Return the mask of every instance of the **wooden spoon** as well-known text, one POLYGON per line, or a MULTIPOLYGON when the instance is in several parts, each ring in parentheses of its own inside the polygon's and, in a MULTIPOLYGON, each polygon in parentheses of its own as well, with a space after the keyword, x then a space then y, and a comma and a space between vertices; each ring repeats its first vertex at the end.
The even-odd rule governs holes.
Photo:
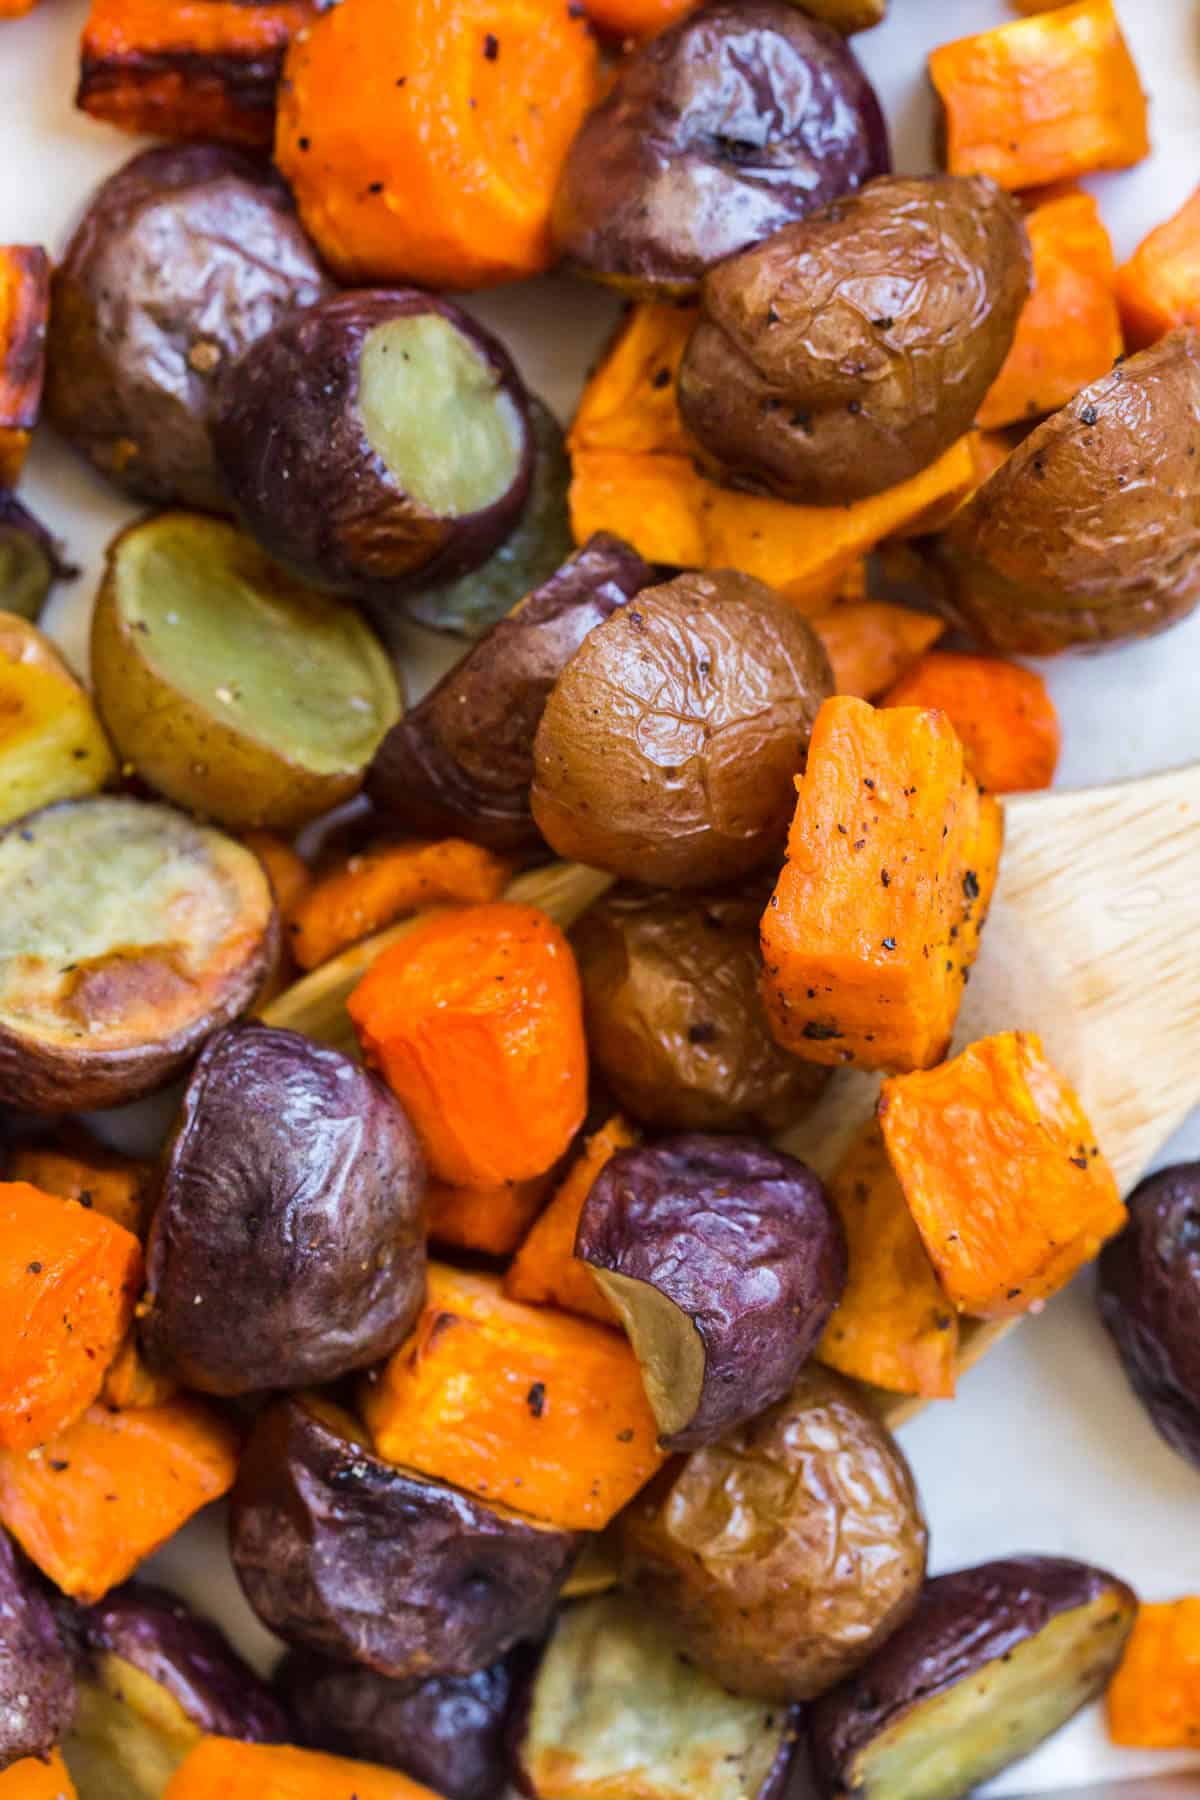
MULTIPOLYGON (((1200 1098, 1200 768, 1199 764, 1148 778, 1093 789, 1020 796, 1005 802, 1006 836, 996 893, 958 1023, 954 1048, 991 1033, 1016 1028, 1040 1034, 1050 1057, 1077 1088, 1101 1145, 1126 1191, 1200 1098)), ((351 1050, 356 1046, 344 1002, 373 958, 414 928, 408 919, 347 951, 284 992, 263 1011, 264 1019, 351 1050)), ((843 1072, 835 1078, 818 1108, 778 1141, 827 1175, 876 1103, 878 1077, 843 1072)), ((610 885, 611 877, 576 864, 555 864, 517 877, 507 896, 540 906, 567 927, 610 885)), ((959 1372, 971 1368, 1019 1319, 962 1322, 959 1372)), ((924 1401, 879 1395, 880 1407, 893 1427, 920 1410, 924 1401)))

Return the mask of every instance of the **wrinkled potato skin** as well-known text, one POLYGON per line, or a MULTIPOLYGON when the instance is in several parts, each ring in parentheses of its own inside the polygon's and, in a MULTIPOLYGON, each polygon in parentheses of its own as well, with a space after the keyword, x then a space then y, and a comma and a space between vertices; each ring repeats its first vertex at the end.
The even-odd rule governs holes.
POLYGON ((554 681, 591 629, 653 580, 651 568, 620 538, 602 533, 596 534, 549 579, 487 633, 389 733, 377 752, 368 777, 368 792, 383 813, 415 834, 432 837, 458 835, 496 851, 537 848, 541 841, 530 810, 534 736, 554 681))
POLYGON ((1128 1199, 1129 1223, 1125 1231, 1105 1247, 1099 1262, 1099 1304, 1101 1316, 1116 1345, 1129 1380, 1158 1431, 1177 1452, 1200 1469, 1200 1162, 1165 1168, 1142 1182, 1128 1199))
POLYGON ((45 400, 47 414, 66 438, 116 484, 141 499, 223 512, 229 510, 207 436, 217 374, 290 311, 313 304, 333 289, 298 222, 287 188, 267 164, 231 149, 195 144, 153 149, 135 157, 102 186, 89 207, 54 276, 45 400))
POLYGON ((645 298, 690 294, 707 268, 890 168, 887 132, 876 94, 839 34, 781 0, 716 0, 650 41, 625 63, 607 97, 586 120, 571 148, 556 197, 552 228, 558 250, 578 271, 645 298))
POLYGON ((65 1732, 75 1707, 74 1679, 70 1657, 61 1639, 51 1607, 30 1568, 21 1561, 7 1533, 0 1531, 0 1772, 24 1758, 48 1755, 65 1732))
POLYGON ((368 1667, 399 1681, 468 1674, 488 1667, 518 1643, 544 1634, 581 1541, 576 1533, 546 1528, 378 1459, 295 1400, 284 1400, 260 1415, 241 1464, 230 1504, 231 1554, 246 1597, 263 1622, 288 1643, 368 1667))
POLYGON ((647 1125, 680 1131, 777 1131, 801 1117, 823 1092, 830 1072, 789 1055, 771 1036, 761 996, 762 961, 758 929, 768 890, 689 897, 631 889, 612 892, 590 908, 571 933, 584 992, 587 1037, 593 1062, 622 1108, 647 1125))
POLYGON ((250 1023, 224 1032, 209 1042, 192 1075, 166 1163, 148 1245, 147 1278, 151 1301, 141 1327, 147 1359, 192 1388, 227 1396, 325 1382, 384 1358, 406 1336, 424 1300, 425 1162, 403 1108, 378 1080, 339 1052, 287 1031, 250 1023))
POLYGON ((622 1570, 657 1615, 670 1624, 686 1653, 731 1690, 779 1700, 807 1700, 823 1692, 862 1662, 913 1612, 924 1576, 928 1538, 910 1472, 897 1444, 846 1381, 810 1362, 786 1399, 727 1438, 671 1467, 622 1515, 622 1570))
POLYGON ((702 288, 702 310, 680 367, 678 397, 684 421, 727 479, 801 504, 826 505, 858 500, 911 479, 968 431, 1008 352, 1032 279, 1027 235, 1017 203, 986 177, 883 178, 710 271, 702 288))
POLYGON ((1124 362, 1032 432, 955 517, 940 544, 954 610, 979 643, 1001 654, 1038 655, 1093 648, 1150 635, 1186 617, 1200 599, 1200 335, 1181 329, 1124 362))
POLYGON ((643 882, 671 888, 702 887, 740 879, 781 849, 794 805, 794 785, 821 702, 833 692, 833 675, 823 648, 808 623, 764 584, 734 571, 687 574, 644 592, 588 635, 557 681, 541 719, 534 745, 533 817, 556 852, 643 882))

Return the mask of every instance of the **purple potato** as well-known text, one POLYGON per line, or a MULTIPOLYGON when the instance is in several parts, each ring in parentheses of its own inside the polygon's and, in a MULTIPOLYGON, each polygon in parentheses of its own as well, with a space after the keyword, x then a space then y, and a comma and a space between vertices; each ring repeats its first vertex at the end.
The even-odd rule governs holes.
POLYGON ((52 1608, 35 1577, 6 1534, 0 1530, 0 1772, 24 1758, 48 1756, 68 1728, 77 1702, 71 1657, 59 1631, 52 1608))
POLYGON ((531 848, 542 843, 530 810, 534 736, 551 687, 588 632, 655 578, 649 566, 621 538, 598 533, 504 619, 495 624, 425 698, 392 728, 376 755, 368 777, 368 792, 387 818, 421 836, 459 835, 497 851, 531 848))
POLYGON ((242 1461, 230 1506, 232 1560, 247 1598, 264 1623, 291 1645, 357 1663, 398 1680, 467 1675, 488 1667, 519 1643, 543 1635, 580 1546, 579 1534, 549 1527, 378 1459, 351 1434, 357 1429, 330 1409, 292 1399, 277 1403, 259 1417, 242 1461))
POLYGON ((45 526, 9 491, 0 491, 0 610, 28 619, 36 619, 55 582, 75 577, 79 571, 64 559, 62 547, 45 526))
POLYGON ((466 1676, 430 1679, 416 1683, 395 1681, 374 1671, 305 1652, 291 1652, 274 1678, 295 1720, 299 1741, 310 1748, 396 1768, 450 1800, 490 1800, 502 1792, 508 1777, 508 1722, 526 1653, 518 1650, 506 1659, 466 1676))
POLYGON ((927 1582, 912 1617, 855 1674, 817 1702, 810 1716, 810 1738, 823 1800, 957 1800, 1033 1750, 1103 1690, 1115 1670, 1136 1615, 1137 1599, 1125 1584, 1101 1570, 1067 1559, 1025 1555, 947 1574, 927 1582))
POLYGON ((552 227, 557 248, 577 271, 646 297, 690 294, 708 268, 890 169, 886 127, 876 94, 844 38, 783 0, 714 0, 643 46, 623 64, 606 98, 585 121, 569 153, 556 197, 552 227))
POLYGON ((344 293, 285 321, 258 341, 221 380, 211 435, 221 473, 240 517, 267 552, 304 579, 378 604, 398 601, 419 578, 422 587, 455 579, 484 562, 516 525, 528 496, 533 468, 533 444, 524 386, 506 351, 490 333, 451 302, 414 288, 344 293))
POLYGON ((788 1393, 820 1337, 844 1290, 848 1270, 843 1233, 820 1180, 804 1163, 751 1138, 695 1133, 617 1152, 599 1173, 582 1208, 575 1248, 624 1322, 638 1357, 664 1447, 679 1451, 706 1446, 764 1411, 788 1393))
POLYGON ((208 434, 217 376, 286 315, 321 299, 333 289, 295 215, 288 188, 266 163, 230 148, 195 144, 152 149, 136 156, 99 187, 56 270, 47 347, 46 411, 68 441, 116 484, 139 498, 215 511, 228 510, 208 434))
POLYGON ((164 1170, 146 1258, 151 1303, 141 1328, 147 1359, 193 1388, 226 1396, 327 1381, 382 1359, 405 1337, 425 1295, 424 1161, 403 1108, 377 1079, 338 1051, 287 1031, 252 1023, 223 1032, 208 1044, 191 1077, 164 1170))
POLYGON ((1125 1231, 1105 1247, 1099 1261, 1099 1304, 1101 1316, 1117 1347, 1128 1378, 1158 1431, 1178 1453, 1200 1469, 1200 1162, 1167 1167, 1144 1180, 1128 1199, 1129 1223, 1125 1231))

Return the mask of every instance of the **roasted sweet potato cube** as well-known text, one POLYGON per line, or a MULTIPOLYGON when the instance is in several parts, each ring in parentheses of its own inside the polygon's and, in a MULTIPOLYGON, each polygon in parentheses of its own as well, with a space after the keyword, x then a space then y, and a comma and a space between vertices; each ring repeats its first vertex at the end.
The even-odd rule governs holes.
POLYGON ((933 645, 946 629, 943 619, 889 603, 862 598, 837 605, 813 620, 813 625, 826 650, 834 672, 836 693, 875 701, 933 645))
POLYGON ((586 1144, 520 1248, 506 1276, 503 1289, 510 1298, 534 1304, 550 1305, 617 1327, 618 1317, 598 1284, 590 1267, 575 1255, 575 1241, 583 1205, 600 1170, 618 1150, 634 1146, 639 1134, 615 1114, 586 1144))
POLYGON ((397 1770, 285 1745, 269 1745, 208 1736, 195 1747, 176 1771, 165 1791, 162 1800, 438 1800, 432 1791, 397 1770))
MULTIPOLYGON (((46 1762, 36 1758, 25 1758, 0 1772, 0 1800, 76 1800, 76 1790, 59 1753, 55 1751, 46 1762)), ((0 0, 0 19, 11 15, 4 12, 4 0, 0 0)))
POLYGON ((434 1242, 495 1256, 509 1256, 518 1248, 541 1210, 552 1187, 553 1173, 485 1188, 457 1186, 431 1181, 426 1198, 430 1237, 434 1242))
POLYGON ((1171 218, 1151 231, 1116 276, 1117 298, 1126 335, 1132 350, 1146 347, 1180 325, 1200 326, 1200 188, 1196 190, 1171 218))
POLYGON ((1169 1603, 1142 1604, 1120 1666, 1107 1694, 1107 1716, 1111 1741, 1124 1747, 1158 1749, 1194 1749, 1200 1746, 1200 1596, 1190 1596, 1169 1603))
POLYGON ((50 265, 45 251, 35 246, 0 246, 0 488, 11 488, 18 482, 40 406, 44 373, 44 347, 49 309, 50 265))
POLYGON ((30 1144, 19 1146, 8 1161, 9 1177, 99 1213, 137 1236, 142 1233, 154 1165, 124 1156, 80 1133, 68 1135, 63 1142, 48 1145, 30 1144))

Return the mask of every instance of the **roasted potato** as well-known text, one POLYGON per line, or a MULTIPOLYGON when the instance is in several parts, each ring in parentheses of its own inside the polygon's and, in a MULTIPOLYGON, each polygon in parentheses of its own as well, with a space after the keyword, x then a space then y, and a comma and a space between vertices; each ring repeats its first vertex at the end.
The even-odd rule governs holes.
POLYGON ((0 827, 42 807, 95 792, 116 778, 116 761, 88 695, 69 670, 51 640, 20 616, 0 611, 0 827))
POLYGON ((33 1570, 19 1555, 6 1532, 0 1531, 0 1772, 26 1757, 45 1757, 57 1745, 70 1722, 76 1701, 72 1663, 48 1602, 33 1570))
POLYGON ((497 1800, 508 1778, 508 1728, 527 1653, 519 1649, 507 1658, 470 1675, 401 1683, 366 1668, 303 1652, 290 1653, 274 1680, 294 1717, 299 1741, 311 1748, 396 1768, 450 1800, 497 1800))
POLYGON ((111 545, 92 620, 91 658, 98 707, 123 760, 163 797, 236 830, 265 828, 290 832, 356 793, 376 747, 401 713, 400 699, 390 659, 357 610, 291 578, 234 525, 207 516, 169 511, 128 527, 111 545))
POLYGON ((332 288, 297 220, 287 189, 267 164, 231 149, 197 144, 149 150, 134 157, 98 189, 56 270, 53 286, 45 402, 48 415, 73 446, 122 488, 140 498, 216 511, 228 510, 208 435, 216 377, 292 309, 312 305, 332 288))
POLYGON ((559 676, 543 712, 534 743, 533 819, 558 854, 662 887, 702 887, 743 877, 781 849, 794 802, 794 785, 818 709, 834 686, 824 649, 807 621, 761 582, 733 571, 687 574, 644 592, 589 633, 559 676))
POLYGON ((841 1378, 809 1362, 787 1398, 725 1439, 674 1464, 621 1517, 622 1570, 650 1612, 671 1630, 682 1651, 730 1690, 773 1700, 810 1700, 853 1670, 889 1637, 914 1610, 924 1575, 928 1539, 912 1479, 902 1453, 864 1400, 841 1378))
POLYGON ((941 541, 941 561, 955 611, 978 642, 1003 654, 1044 655, 1071 649, 1100 648, 1162 630, 1191 612, 1200 597, 1200 335, 1180 329, 1119 365, 1030 433, 953 519, 941 541))
POLYGON ((537 1666, 516 1748, 517 1773, 522 1790, 534 1800, 588 1800, 599 1794, 637 1795, 642 1800, 778 1800, 795 1791, 791 1783, 799 1736, 798 1709, 729 1694, 685 1657, 661 1624, 631 1597, 614 1592, 573 1605, 561 1613, 537 1666))
POLYGON ((102 1108, 143 1097, 179 1074, 211 1033, 248 1009, 273 961, 278 929, 269 881, 258 859, 242 846, 168 808, 125 797, 94 796, 49 807, 0 832, 0 1102, 51 1113, 102 1108))
POLYGON ((890 168, 886 128, 874 89, 839 34, 781 0, 713 0, 641 47, 622 65, 605 99, 586 119, 568 155, 555 200, 552 228, 557 248, 575 270, 643 297, 690 294, 708 268, 890 168))
POLYGON ((1101 1316, 1114 1341, 1129 1380, 1158 1431, 1177 1452, 1200 1469, 1200 1162, 1165 1168, 1145 1179, 1128 1198, 1129 1223, 1124 1232, 1105 1246, 1099 1261, 1099 1304, 1101 1316))
POLYGON ((55 582, 73 576, 78 572, 64 560, 61 546, 44 525, 10 492, 0 491, 0 609, 29 620, 38 616, 55 582))
POLYGON ((232 1559, 247 1598, 264 1623, 290 1644, 363 1665, 400 1681, 466 1675, 488 1667, 520 1642, 541 1636, 552 1617, 558 1594, 580 1547, 580 1534, 545 1525, 383 1461, 366 1449, 353 1422, 316 1403, 294 1398, 278 1402, 259 1417, 244 1455, 231 1500, 230 1530, 232 1559))
POLYGON ((888 0, 794 0, 806 14, 830 25, 844 35, 852 35, 882 23, 888 12, 888 0))
POLYGON ((303 579, 389 606, 419 579, 422 587, 455 579, 483 563, 514 528, 529 495, 534 449, 523 383, 499 341, 452 303, 414 288, 346 293, 292 317, 258 340, 219 383, 211 435, 219 467, 239 515, 266 550, 303 579))
POLYGON ((627 888, 611 891, 588 910, 571 933, 584 993, 587 1035, 593 1070, 601 1075, 621 1107, 645 1124, 673 1130, 718 1131, 778 1130, 802 1116, 824 1090, 829 1073, 782 1050, 770 1033, 761 996, 762 962, 758 925, 769 892, 747 889, 697 897, 627 888))
POLYGON ((1031 254, 1019 206, 984 177, 940 176, 879 179, 719 265, 704 278, 701 312, 679 369, 678 398, 682 418, 726 480, 815 506, 853 502, 908 481, 964 436, 1007 356, 1031 282, 1031 254))
POLYGON ((845 1287, 848 1267, 842 1229, 818 1177, 799 1160, 750 1138, 694 1133, 616 1152, 601 1169, 582 1206, 574 1252, 590 1269, 632 1339, 664 1448, 687 1451, 714 1442, 785 1397, 818 1342, 845 1287))
POLYGON ((498 851, 536 848, 541 841, 530 810, 534 736, 553 683, 589 631, 653 579, 649 566, 620 539, 599 533, 498 624, 387 734, 368 775, 368 791, 382 813, 409 831, 428 836, 458 835, 498 851))
POLYGON ((254 1023, 227 1030, 210 1041, 192 1074, 161 1177, 147 1255, 149 1305, 141 1324, 147 1360, 193 1389, 227 1396, 328 1381, 383 1359, 406 1336, 425 1297, 425 1167, 414 1132, 401 1106, 378 1080, 338 1051, 289 1032, 254 1023))
POLYGON ((929 1580, 911 1617, 851 1678, 820 1700, 810 1714, 810 1735, 822 1796, 834 1800, 958 1800, 1034 1749, 1102 1691, 1117 1664, 1136 1615, 1137 1599, 1124 1583, 1102 1571, 1067 1559, 1027 1556, 998 1561, 929 1580))
POLYGON ((206 1732, 246 1741, 286 1742, 290 1734, 285 1713, 268 1688, 239 1657, 217 1626, 194 1614, 174 1596, 148 1584, 133 1581, 112 1591, 101 1603, 72 1614, 71 1635, 75 1639, 78 1704, 62 1753, 81 1800, 159 1800, 175 1768, 206 1732))

